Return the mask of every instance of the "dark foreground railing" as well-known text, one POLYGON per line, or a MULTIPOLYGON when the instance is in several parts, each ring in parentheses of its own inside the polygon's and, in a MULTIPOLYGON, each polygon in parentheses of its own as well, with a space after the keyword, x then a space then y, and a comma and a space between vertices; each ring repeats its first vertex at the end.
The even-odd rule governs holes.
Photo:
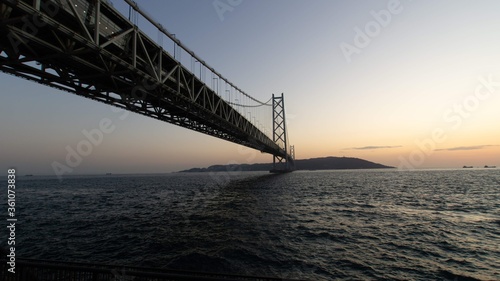
POLYGON ((82 263, 76 263, 53 261, 22 259, 16 259, 15 266, 15 273, 8 272, 9 266, 6 262, 0 266, 0 281, 155 281, 178 280, 259 280, 265 281, 270 280, 285 280, 285 279, 265 277, 260 277, 237 275, 228 275, 211 273, 170 270, 151 268, 129 267, 82 263))

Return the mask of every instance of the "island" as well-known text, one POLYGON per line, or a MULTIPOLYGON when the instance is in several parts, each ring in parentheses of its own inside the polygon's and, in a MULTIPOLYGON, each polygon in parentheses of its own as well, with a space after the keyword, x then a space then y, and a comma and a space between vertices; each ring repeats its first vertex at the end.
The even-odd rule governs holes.
MULTIPOLYGON (((357 169, 389 169, 394 167, 387 166, 380 164, 357 158, 347 157, 335 157, 331 156, 329 157, 295 160, 295 170, 334 170, 357 169)), ((271 163, 260 163, 256 164, 242 164, 220 165, 215 165, 205 168, 194 168, 187 170, 180 171, 180 173, 207 172, 241 171, 271 171, 273 164, 271 163)))

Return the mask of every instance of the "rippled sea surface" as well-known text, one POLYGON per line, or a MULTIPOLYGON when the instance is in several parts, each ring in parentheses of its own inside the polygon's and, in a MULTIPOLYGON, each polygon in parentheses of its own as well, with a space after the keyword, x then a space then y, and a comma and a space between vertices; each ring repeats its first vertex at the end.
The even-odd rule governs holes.
MULTIPOLYGON (((471 170, 433 170, 402 172, 393 170, 296 172, 282 175, 263 173, 178 174, 156 175, 122 175, 67 177, 61 182, 52 177, 18 177, 17 189, 18 225, 16 231, 17 255, 27 258, 101 263, 257 275, 316 280, 500 280, 500 169, 471 170)), ((7 231, 1 231, 0 237, 4 248, 7 231)), ((0 207, 6 211, 5 199, 1 201, 0 207)))

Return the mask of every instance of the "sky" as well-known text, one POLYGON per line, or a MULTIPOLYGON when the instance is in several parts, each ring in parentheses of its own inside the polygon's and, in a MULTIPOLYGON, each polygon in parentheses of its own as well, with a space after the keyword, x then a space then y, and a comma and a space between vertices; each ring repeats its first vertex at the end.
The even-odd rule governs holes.
MULTIPOLYGON (((274 94, 284 93, 290 143, 295 145, 297 159, 331 156, 356 157, 404 169, 443 168, 470 166, 500 165, 500 22, 498 1, 444 0, 440 1, 382 0, 339 1, 329 0, 146 0, 137 2, 144 10, 206 62, 238 87, 259 100, 266 101, 274 94)), ((55 174, 54 163, 67 164, 68 149, 75 149, 86 137, 83 131, 96 130, 103 119, 110 120, 113 129, 65 174, 138 173, 161 173, 219 164, 270 162, 273 156, 140 115, 114 110, 108 105, 0 73, 0 163, 1 173, 12 167, 22 174, 55 174)), ((128 8, 123 0, 112 0, 114 7, 127 16, 128 8)), ((157 32, 138 21, 140 26, 154 39, 157 32)))

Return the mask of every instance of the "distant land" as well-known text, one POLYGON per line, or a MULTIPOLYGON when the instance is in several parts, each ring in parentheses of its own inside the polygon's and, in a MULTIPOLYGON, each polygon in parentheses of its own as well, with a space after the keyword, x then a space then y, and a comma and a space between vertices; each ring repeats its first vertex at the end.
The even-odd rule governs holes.
MULTIPOLYGON (((387 166, 380 164, 357 158, 345 157, 325 157, 321 158, 315 158, 299 160, 295 160, 296 170, 332 170, 355 169, 370 169, 393 168, 393 167, 387 166)), ((187 170, 180 171, 180 173, 201 172, 211 172, 234 171, 268 171, 272 169, 272 163, 261 163, 259 164, 242 164, 220 165, 214 165, 207 168, 194 168, 187 170)))

